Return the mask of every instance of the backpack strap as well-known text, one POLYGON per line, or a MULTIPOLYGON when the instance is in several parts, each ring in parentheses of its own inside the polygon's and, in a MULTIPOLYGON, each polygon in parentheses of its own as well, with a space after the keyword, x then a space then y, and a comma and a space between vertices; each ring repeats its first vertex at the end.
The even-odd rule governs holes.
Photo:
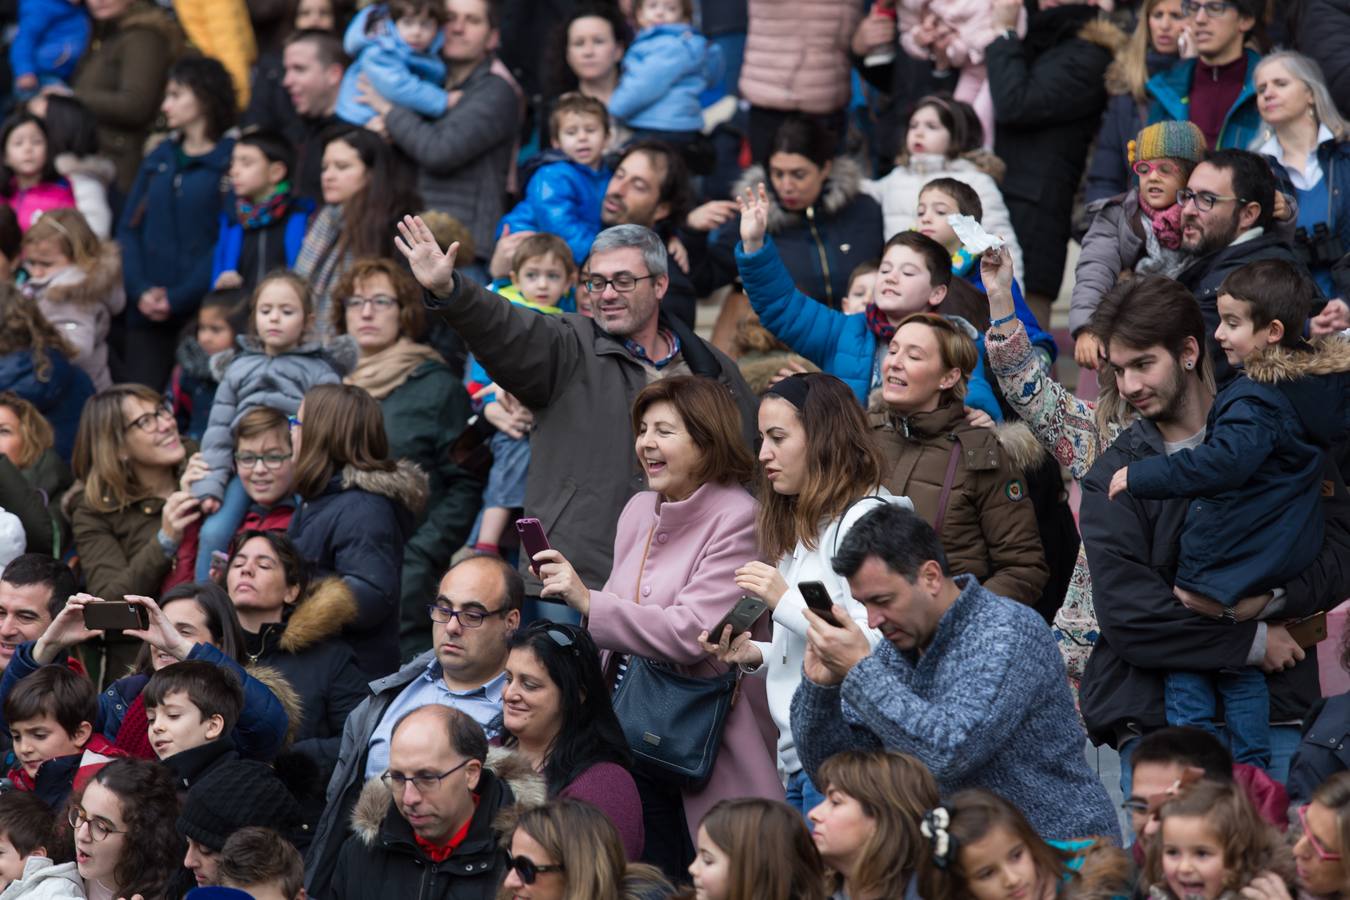
POLYGON ((961 445, 959 441, 953 441, 938 502, 938 506, 934 524, 934 529, 940 539, 942 533, 945 517, 954 483, 955 476, 961 452, 961 445))

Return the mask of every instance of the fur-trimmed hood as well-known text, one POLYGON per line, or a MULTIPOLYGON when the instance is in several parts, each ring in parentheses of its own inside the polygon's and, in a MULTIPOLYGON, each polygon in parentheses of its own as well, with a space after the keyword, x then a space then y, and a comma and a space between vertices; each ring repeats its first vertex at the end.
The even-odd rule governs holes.
POLYGON ((1001 183, 1007 170, 1005 162, 991 151, 981 148, 977 148, 952 159, 936 154, 921 154, 912 156, 905 152, 900 153, 895 160, 897 166, 906 166, 917 175, 934 177, 948 176, 953 172, 972 171, 979 172, 987 175, 997 183, 1001 183))
MULTIPOLYGON (((823 187, 818 206, 825 215, 834 215, 843 209, 858 196, 862 189, 863 172, 858 163, 850 157, 838 157, 833 160, 830 172, 823 187)), ((738 196, 762 182, 766 185, 770 203, 767 225, 768 233, 773 234, 806 221, 804 214, 787 211, 780 206, 764 167, 756 163, 747 169, 734 185, 734 195, 738 196)))
POLYGON ((337 637, 346 625, 356 620, 359 610, 355 596, 348 585, 341 578, 331 577, 318 580, 297 604, 286 620, 285 628, 277 646, 284 652, 294 654, 299 653, 326 640, 337 637))
POLYGON ((1276 346, 1245 363, 1244 371, 1251 381, 1276 387, 1295 409, 1309 437, 1320 446, 1327 447, 1341 443, 1350 431, 1350 340, 1337 336, 1329 336, 1296 348, 1276 346))
POLYGON ((45 300, 55 303, 69 303, 81 305, 91 305, 109 302, 112 295, 123 291, 122 265, 120 249, 116 243, 107 240, 101 244, 99 255, 90 269, 84 270, 71 266, 63 269, 45 284, 42 293, 45 300))
MULTIPOLYGON (((543 776, 534 771, 522 756, 504 748, 497 747, 489 750, 485 768, 511 788, 517 805, 528 807, 542 806, 547 800, 547 789, 543 776)), ((353 831, 367 847, 376 846, 385 817, 390 814, 391 793, 380 778, 375 777, 366 782, 352 811, 350 822, 353 831)))
POLYGON ((1107 18, 1103 17, 1091 20, 1084 25, 1077 34, 1079 38, 1102 47, 1114 54, 1119 53, 1124 47, 1129 39, 1127 34, 1107 18))
POLYGON ((265 664, 253 663, 246 666, 247 673, 268 688, 276 698, 287 715, 288 722, 286 734, 282 746, 283 751, 294 743, 304 716, 303 707, 303 700, 284 675, 278 670, 265 664))
POLYGON ((99 155, 79 156, 72 153, 62 153, 57 156, 54 162, 57 172, 68 179, 73 176, 87 176, 107 186, 112 184, 116 178, 116 164, 109 158, 99 155))
POLYGON ((1350 340, 1335 335, 1313 341, 1301 348, 1293 348, 1277 345, 1245 363, 1245 371, 1248 377, 1257 382, 1275 384, 1315 376, 1350 372, 1350 340))
POLYGON ((1047 455, 1047 451, 1027 425, 1021 422, 1005 422, 994 427, 995 435, 1002 450, 1006 453, 1010 463, 1020 471, 1027 472, 1039 466, 1047 455))
POLYGON ((418 466, 408 460, 399 460, 394 471, 380 471, 362 470, 347 466, 343 468, 340 477, 342 489, 356 488, 386 497, 399 503, 419 518, 426 504, 429 488, 428 477, 418 466))

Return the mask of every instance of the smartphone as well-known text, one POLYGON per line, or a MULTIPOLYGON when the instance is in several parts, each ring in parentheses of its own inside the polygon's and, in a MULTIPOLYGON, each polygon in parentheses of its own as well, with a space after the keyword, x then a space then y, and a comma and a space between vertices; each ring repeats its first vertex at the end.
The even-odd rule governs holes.
POLYGON ((125 601, 103 601, 88 604, 84 607, 83 616, 85 627, 92 630, 143 630, 148 627, 149 619, 147 610, 142 606, 125 601))
POLYGON ((808 607, 827 623, 836 627, 840 627, 832 611, 833 602, 826 587, 820 581, 802 581, 797 586, 808 607))
POLYGON ((735 605, 714 627, 709 633, 710 641, 715 643, 719 641, 724 630, 729 624, 732 628, 731 637, 733 639, 750 629, 767 610, 767 605, 762 599, 744 594, 735 605))
MULTIPOLYGON (((518 533, 521 545, 531 561, 538 552, 550 549, 550 546, 540 522, 537 518, 529 517, 517 519, 515 527, 518 533)), ((537 567, 531 562, 531 569, 538 575, 537 567)))
POLYGON ((1290 623, 1286 626, 1289 636, 1302 648, 1307 649, 1326 639, 1328 635, 1326 617, 1327 613, 1324 611, 1290 623))

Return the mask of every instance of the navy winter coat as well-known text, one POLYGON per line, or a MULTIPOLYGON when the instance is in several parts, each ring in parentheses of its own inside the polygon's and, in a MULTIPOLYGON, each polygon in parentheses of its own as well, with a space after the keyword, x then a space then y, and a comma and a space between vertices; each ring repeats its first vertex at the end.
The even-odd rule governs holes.
POLYGON ((358 606, 358 616, 342 632, 355 651, 358 664, 368 677, 376 678, 394 671, 399 665, 399 607, 404 546, 426 501, 427 477, 414 465, 401 461, 393 472, 363 471, 348 467, 332 478, 324 492, 303 502, 290 521, 287 533, 302 556, 314 566, 315 577, 340 576, 352 590, 358 606))
MULTIPOLYGON (((1116 83, 1114 64, 1107 74, 1107 89, 1114 92, 1107 104, 1091 155, 1085 183, 1085 202, 1089 203, 1125 193, 1134 185, 1134 177, 1128 157, 1128 144, 1135 139, 1147 122, 1148 104, 1140 105, 1126 85, 1116 83)), ((1150 76, 1169 68, 1177 62, 1177 55, 1158 54, 1150 49, 1147 54, 1147 71, 1150 76)))
POLYGON ((1217 395, 1210 412, 1204 445, 1129 464, 1129 492, 1144 499, 1192 496, 1182 536, 1175 584, 1231 606, 1241 598, 1266 592, 1297 576, 1315 560, 1325 536, 1319 496, 1326 451, 1350 433, 1350 344, 1335 338, 1304 350, 1278 347, 1247 363, 1247 377, 1237 377, 1217 395))
POLYGON ((184 321, 194 313, 210 286, 219 219, 227 195, 223 184, 230 165, 233 140, 220 140, 212 151, 200 157, 185 157, 177 140, 166 139, 142 163, 126 201, 115 235, 123 251, 124 280, 128 299, 128 323, 134 327, 145 322, 136 305, 139 298, 148 289, 159 285, 167 290, 173 321, 184 321))
POLYGON ((55 449, 64 461, 69 464, 81 413, 85 403, 94 393, 93 385, 88 375, 59 353, 48 351, 49 370, 41 377, 35 369, 35 361, 32 351, 21 350, 0 356, 0 391, 10 390, 34 404, 51 425, 55 434, 55 449))
MULTIPOLYGON (((1328 191, 1328 205, 1324 211, 1299 209, 1299 218, 1304 219, 1315 213, 1317 217, 1306 220, 1327 222, 1329 231, 1338 237, 1346 251, 1350 253, 1350 140, 1326 140, 1317 147, 1317 156, 1328 191)), ((1266 156, 1284 192, 1292 195, 1293 189, 1286 169, 1272 157, 1266 156)))

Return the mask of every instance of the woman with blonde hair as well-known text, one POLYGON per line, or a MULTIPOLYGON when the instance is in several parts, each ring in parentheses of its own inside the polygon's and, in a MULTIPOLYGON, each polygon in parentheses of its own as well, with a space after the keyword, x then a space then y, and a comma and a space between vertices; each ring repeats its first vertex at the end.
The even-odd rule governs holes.
POLYGON ((351 385, 323 384, 310 389, 290 422, 294 464, 294 488, 304 501, 292 518, 287 531, 300 556, 314 564, 313 576, 339 575, 354 592, 360 614, 342 633, 352 646, 359 666, 371 679, 390 673, 398 667, 398 611, 404 545, 427 499, 427 478, 414 464, 389 459, 389 444, 379 404, 365 390, 351 385))
POLYGON ((559 799, 507 816, 501 829, 507 854, 507 874, 498 895, 501 900, 530 897, 534 900, 656 900, 670 896, 672 888, 654 867, 627 862, 617 830, 605 814, 588 803, 570 799, 559 799))
MULTIPOLYGON (((1263 126, 1251 149, 1270 158, 1275 175, 1292 190, 1298 202, 1294 249, 1327 297, 1343 298, 1350 294, 1350 278, 1336 284, 1331 267, 1350 250, 1350 125, 1337 109, 1318 64, 1306 55, 1283 49, 1263 57, 1252 76, 1263 126)), ((1319 329, 1319 320, 1330 319, 1326 311, 1312 322, 1314 335, 1332 329, 1328 326, 1319 329)), ((1345 314, 1345 300, 1333 300, 1345 314)))
POLYGON ((704 818, 698 830, 697 856, 688 870, 693 879, 693 889, 682 893, 679 900, 825 900, 827 892, 824 868, 810 832, 797 811, 783 802, 754 798, 738 798, 719 801, 704 818))
POLYGON ((810 812, 814 842, 831 874, 833 895, 844 900, 884 900, 888 898, 918 898, 916 876, 928 848, 919 826, 926 810, 938 802, 937 782, 927 768, 914 757, 894 751, 845 751, 827 759, 816 773, 826 799, 810 812))
POLYGON ((23 525, 27 552, 48 554, 59 559, 69 546, 69 522, 59 505, 59 499, 73 481, 70 470, 53 449, 54 435, 52 428, 33 405, 13 392, 0 392, 0 508, 15 514, 23 525))
POLYGON ((61 334, 43 315, 35 301, 25 296, 10 283, 0 284, 0 391, 11 391, 33 404, 53 427, 56 450, 63 460, 70 460, 82 409, 94 391, 90 378, 71 362, 75 352, 61 334))
POLYGON ((1094 146, 1086 179, 1086 201, 1090 203, 1124 194, 1134 181, 1126 146, 1146 124, 1150 100, 1146 87, 1147 81, 1153 75, 1176 64, 1180 57, 1187 18, 1182 9, 1182 0, 1146 0, 1139 13, 1137 24, 1128 41, 1117 53, 1106 73, 1106 87, 1110 96, 1094 146))

